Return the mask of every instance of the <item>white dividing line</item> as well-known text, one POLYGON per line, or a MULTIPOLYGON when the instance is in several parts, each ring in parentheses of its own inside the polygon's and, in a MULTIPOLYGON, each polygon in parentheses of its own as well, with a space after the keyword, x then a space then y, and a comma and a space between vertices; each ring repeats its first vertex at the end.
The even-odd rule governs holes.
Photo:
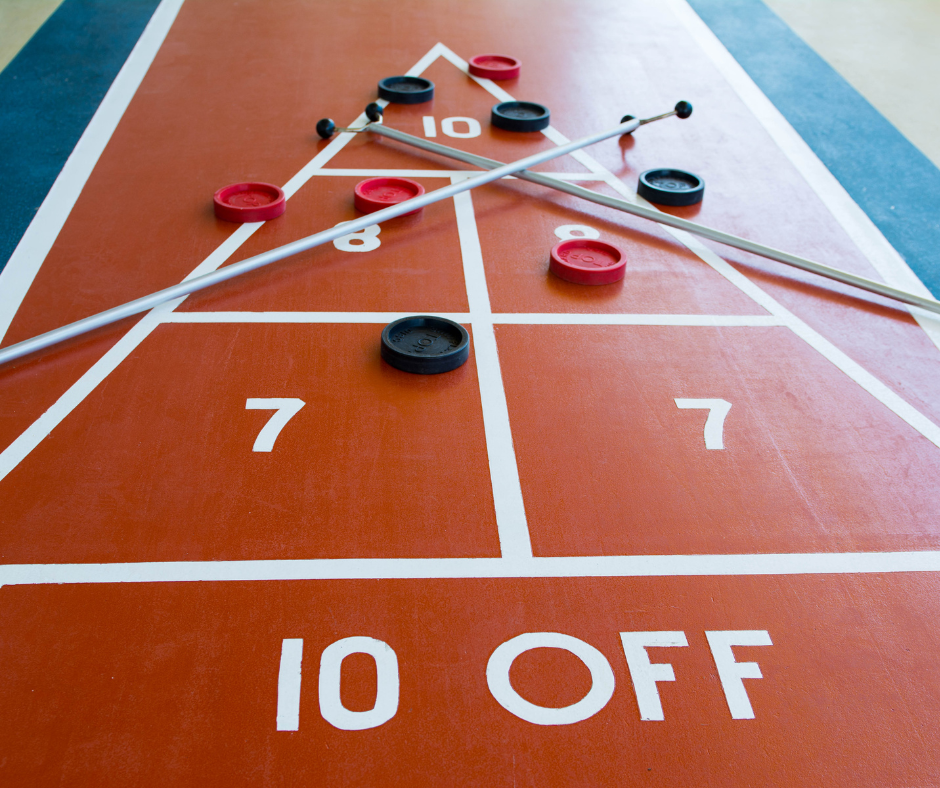
POLYGON ((108 564, 36 564, 0 566, 0 585, 178 582, 233 582, 237 581, 435 579, 651 577, 878 574, 940 571, 940 551, 914 552, 616 556, 535 558, 332 559, 114 563, 108 564))
MULTIPOLYGON (((369 177, 443 178, 451 179, 469 174, 477 174, 480 170, 381 169, 334 168, 322 168, 308 174, 313 176, 354 177, 362 178, 369 177)), ((592 172, 572 173, 539 173, 560 180, 594 182, 600 182, 604 179, 592 172)), ((507 176, 502 180, 519 180, 514 176, 507 176)))
POLYGON ((454 196, 457 225, 470 311, 487 449, 501 551, 501 555, 507 560, 532 557, 532 551, 512 437, 508 410, 500 367, 485 273, 473 206, 471 192, 467 191, 454 196))
MULTIPOLYGON (((423 313, 419 310, 405 312, 257 312, 172 312, 161 317, 163 323, 323 323, 354 324, 387 324, 400 318, 423 313)), ((432 314, 462 323, 469 323, 471 318, 468 313, 436 313, 432 314)))
MULTIPOLYGON (((684 0, 667 0, 669 7, 764 128, 820 198, 824 204, 887 284, 928 298, 932 295, 880 231, 774 105, 761 91, 742 67, 735 60, 715 35, 684 0)), ((906 307, 935 344, 940 348, 940 317, 915 307, 906 307)))
POLYGON ((84 186, 153 61, 177 15, 183 0, 163 0, 157 8, 55 181, 49 192, 0 275, 0 341, 4 337, 18 309, 69 215, 84 186))
POLYGON ((493 315, 494 324, 541 325, 612 325, 710 327, 770 327, 787 325, 783 319, 770 315, 682 315, 660 314, 584 314, 562 313, 528 313, 510 314, 502 313, 493 315))
MULTIPOLYGON (((538 325, 623 325, 656 326, 757 327, 789 326, 785 320, 774 316, 754 315, 692 315, 646 314, 508 313, 491 315, 493 324, 538 325)), ((420 314, 420 309, 407 312, 174 312, 161 316, 162 323, 312 323, 385 324, 409 315, 420 314)), ((471 321, 470 313, 432 313, 463 324, 471 321)))

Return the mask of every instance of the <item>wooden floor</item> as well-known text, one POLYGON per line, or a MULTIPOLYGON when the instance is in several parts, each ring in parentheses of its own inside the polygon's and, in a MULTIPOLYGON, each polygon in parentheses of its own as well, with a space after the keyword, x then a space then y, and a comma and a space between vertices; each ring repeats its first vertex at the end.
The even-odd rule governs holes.
MULTIPOLYGON (((802 785, 903 786, 938 784, 940 525, 940 336, 936 322, 887 300, 516 179, 479 187, 402 217, 0 368, 0 704, 0 774, 7 785, 802 785), (457 320, 472 334, 471 360, 451 373, 418 377, 380 360, 380 330, 401 315, 431 313, 457 320), (562 281, 547 270, 552 246, 579 234, 616 244, 628 258, 623 281, 594 287, 562 281), (266 451, 258 434, 290 402, 294 410, 266 451)), ((354 124, 384 76, 409 73, 435 82, 433 102, 385 107, 386 125, 506 162, 616 125, 622 115, 655 116, 686 98, 696 109, 535 168, 632 202, 641 171, 678 166, 705 178, 702 204, 662 210, 910 290, 924 286, 683 0, 539 4, 478 2, 471 14, 441 2, 353 0, 324 15, 304 3, 163 2, 0 279, 4 346, 356 218, 352 189, 367 176, 409 176, 431 191, 472 176, 470 168, 366 133, 321 140, 311 132, 321 116, 354 124), (288 211, 266 224, 233 225, 213 217, 212 194, 225 184, 255 179, 284 186, 288 211), (553 114, 545 133, 510 133, 490 126, 490 107, 507 98, 543 102, 553 114), (468 77, 466 59, 487 50, 515 55, 524 64, 519 79, 496 83, 468 77)))

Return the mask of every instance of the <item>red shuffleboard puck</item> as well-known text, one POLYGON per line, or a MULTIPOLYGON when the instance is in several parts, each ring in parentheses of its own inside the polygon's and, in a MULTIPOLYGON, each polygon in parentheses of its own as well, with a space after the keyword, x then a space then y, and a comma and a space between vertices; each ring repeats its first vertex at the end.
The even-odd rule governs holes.
POLYGON ((574 238, 560 242, 551 251, 550 270, 562 279, 579 284, 596 285, 609 284, 621 280, 625 273, 626 259, 624 253, 614 245, 598 240, 583 238, 574 238))
POLYGON ((246 182, 229 185, 218 190, 214 195, 214 211, 217 218, 227 221, 240 223, 266 221, 276 218, 286 211, 286 197, 282 189, 272 184, 257 182, 246 182))
MULTIPOLYGON (((354 188, 354 203, 356 208, 363 213, 371 213, 422 195, 426 192, 422 185, 410 179, 393 177, 376 177, 359 182, 354 188)), ((403 215, 413 215, 423 210, 419 209, 403 215)))
POLYGON ((506 80, 519 77, 522 63, 517 59, 506 55, 483 54, 472 57, 468 62, 470 75, 493 80, 506 80))

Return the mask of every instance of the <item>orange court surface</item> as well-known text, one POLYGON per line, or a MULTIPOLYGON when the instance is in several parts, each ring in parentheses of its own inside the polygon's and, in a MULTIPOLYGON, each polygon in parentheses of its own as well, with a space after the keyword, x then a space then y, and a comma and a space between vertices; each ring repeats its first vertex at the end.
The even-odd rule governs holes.
MULTIPOLYGON (((940 328, 924 311, 518 179, 501 179, 0 367, 0 785, 9 786, 940 786, 940 328), (441 315, 464 325, 472 338, 468 363, 442 375, 410 375, 379 358, 382 327, 403 315, 441 315), (615 243, 628 259, 622 281, 593 287, 564 281, 548 271, 551 248, 572 236, 615 243)), ((382 77, 409 74, 434 82, 433 101, 385 106, 384 125, 506 163, 615 126, 624 114, 653 117, 688 99, 693 116, 663 120, 533 168, 634 203, 639 173, 664 166, 695 172, 707 182, 701 204, 660 210, 905 289, 920 283, 685 1, 442 2, 355 0, 331 4, 163 0, 82 141, 87 171, 72 175, 75 198, 40 212, 5 274, 0 326, 4 347, 361 216, 352 204, 355 184, 372 176, 416 179, 428 192, 467 179, 476 169, 368 132, 316 136, 319 118, 358 127, 382 77), (214 218, 212 193, 241 180, 278 184, 289 197, 285 214, 265 223, 236 224, 214 218), (538 101, 552 111, 544 132, 512 132, 490 126, 490 108, 505 100, 538 101), (483 52, 509 53, 523 63, 518 78, 498 82, 468 75, 467 59, 483 52)))

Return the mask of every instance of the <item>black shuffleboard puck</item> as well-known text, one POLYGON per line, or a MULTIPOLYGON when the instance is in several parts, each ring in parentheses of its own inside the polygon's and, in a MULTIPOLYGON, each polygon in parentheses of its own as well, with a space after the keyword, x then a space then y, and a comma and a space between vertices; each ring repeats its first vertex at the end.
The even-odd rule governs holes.
POLYGON ((550 112, 548 108, 542 105, 530 102, 507 101, 496 105, 491 110, 491 121, 492 125, 505 130, 520 132, 531 132, 543 130, 550 125, 550 112))
POLYGON ((381 356, 388 364, 402 371, 418 374, 438 374, 454 370, 464 364, 469 356, 469 335, 465 328, 456 322, 440 317, 422 315, 401 318, 387 325, 381 334, 381 356))
POLYGON ((675 169, 654 169, 643 172, 640 176, 637 190, 637 194, 652 203, 668 206, 688 206, 702 202, 704 191, 704 180, 695 174, 675 169))
POLYGON ((420 77, 406 76, 392 76, 380 80, 378 84, 378 91, 379 97, 392 103, 407 104, 416 104, 430 101, 434 95, 434 83, 429 80, 420 77))

